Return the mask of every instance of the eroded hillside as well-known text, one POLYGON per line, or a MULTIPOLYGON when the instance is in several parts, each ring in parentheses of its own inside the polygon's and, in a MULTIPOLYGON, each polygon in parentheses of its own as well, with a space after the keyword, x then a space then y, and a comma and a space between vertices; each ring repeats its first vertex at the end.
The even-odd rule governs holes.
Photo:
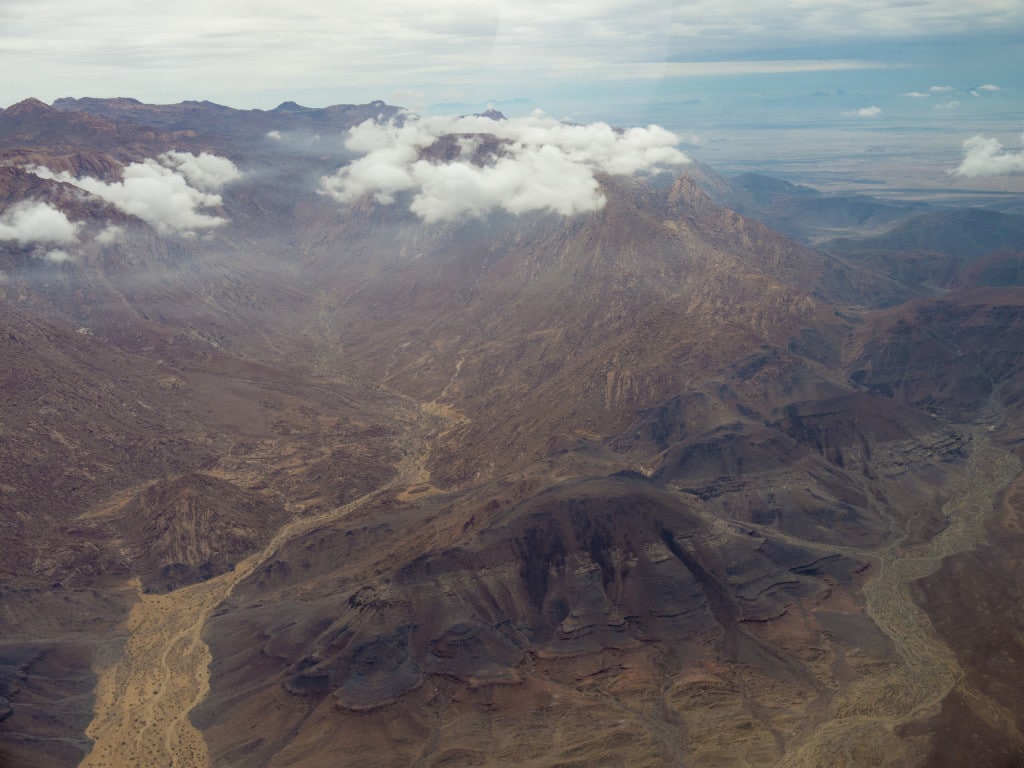
MULTIPOLYGON (((1006 585, 1019 577, 1020 305, 1012 226, 984 241, 992 247, 923 253, 930 219, 862 200, 794 209, 802 189, 746 177, 727 190, 708 173, 646 179, 597 174, 602 207, 573 214, 498 212, 430 223, 369 193, 346 204, 321 193, 320 179, 354 158, 341 132, 396 113, 384 104, 242 112, 206 103, 154 106, 128 100, 69 100, 0 110, 0 217, 12 235, 0 242, 1 533, 6 554, 0 617, 0 756, 11 764, 85 766, 554 765, 929 765, 967 753, 970 732, 986 733, 985 766, 1024 755, 1024 700, 1008 685, 1021 639, 1006 585), (816 232, 862 225, 874 238, 818 252, 713 201, 816 232), (187 187, 191 208, 130 207, 133 178, 187 187), (311 149, 313 132, 336 132, 311 149)), ((417 161, 442 165, 467 148, 479 168, 500 162, 506 145, 478 135, 425 144, 417 161)))

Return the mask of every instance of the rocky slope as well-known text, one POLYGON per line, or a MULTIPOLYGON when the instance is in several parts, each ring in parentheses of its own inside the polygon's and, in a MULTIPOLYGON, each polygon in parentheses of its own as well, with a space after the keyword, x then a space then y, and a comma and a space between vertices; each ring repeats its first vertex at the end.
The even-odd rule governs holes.
MULTIPOLYGON (((150 764, 315 766, 342 759, 365 765, 924 765, 965 753, 968 731, 987 734, 982 765, 1019 758, 1023 704, 999 681, 1011 675, 1021 630, 1006 619, 1018 561, 1013 489, 992 503, 1013 477, 1021 436, 1018 247, 1009 218, 977 248, 945 234, 987 214, 928 214, 880 239, 814 251, 724 206, 723 201, 811 239, 831 227, 874 231, 907 213, 896 205, 829 198, 766 178, 716 179, 709 168, 668 181, 599 176, 602 210, 570 216, 502 213, 427 226, 398 204, 380 206, 370 194, 346 206, 317 193, 320 177, 352 159, 341 132, 362 120, 395 115, 386 104, 242 111, 207 103, 148 105, 129 99, 60 99, 52 108, 32 100, 0 111, 0 221, 12 228, 18 203, 45 203, 73 223, 63 261, 13 236, 0 241, 0 468, 4 587, 0 608, 0 760, 20 765, 150 764), (126 168, 172 151, 221 155, 240 172, 205 210, 221 223, 171 232, 150 211, 81 191, 82 175, 120 184, 126 168), (29 173, 26 162, 72 172, 65 181, 29 173), (962 610, 987 631, 988 645, 959 618, 962 610)), ((442 163, 457 139, 425 147, 420 161, 442 163)))

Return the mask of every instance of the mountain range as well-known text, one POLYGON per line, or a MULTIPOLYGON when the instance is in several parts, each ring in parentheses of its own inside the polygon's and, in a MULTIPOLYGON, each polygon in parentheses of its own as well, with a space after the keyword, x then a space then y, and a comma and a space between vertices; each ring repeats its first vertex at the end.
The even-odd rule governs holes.
MULTIPOLYGON (((64 99, 49 105, 30 99, 0 111, 0 537, 0 764, 24 766, 822 766, 1018 766, 1024 757, 1024 646, 1018 586, 1024 545, 1022 479, 1024 368, 1024 232, 1019 215, 832 194, 749 173, 729 179, 696 162, 642 176, 595 172, 601 207, 566 216, 553 210, 499 211, 426 222, 409 207, 410 190, 337 200, 322 179, 357 162, 349 129, 409 125, 415 117, 386 103, 241 111, 203 101, 151 106, 132 99, 64 99)), ((475 117, 496 127, 419 145, 414 162, 448 169, 460 157, 477 169, 498 168, 514 151, 496 112, 475 117)))

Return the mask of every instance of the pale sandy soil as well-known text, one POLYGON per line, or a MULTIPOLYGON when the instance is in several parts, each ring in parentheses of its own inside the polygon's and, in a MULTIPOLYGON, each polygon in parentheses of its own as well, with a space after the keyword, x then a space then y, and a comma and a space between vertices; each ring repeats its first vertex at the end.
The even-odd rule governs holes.
MULTIPOLYGON (((964 674, 951 650, 937 637, 927 616, 913 602, 909 589, 911 583, 936 571, 945 557, 972 549, 982 540, 984 520, 992 510, 998 494, 1020 472, 1020 462, 1013 455, 992 443, 983 429, 975 429, 969 462, 943 510, 950 525, 932 540, 905 551, 898 542, 877 556, 879 567, 874 578, 864 586, 868 613, 890 640, 901 658, 899 667, 861 678, 834 700, 824 722, 797 745, 787 751, 777 765, 786 768, 853 768, 857 766, 900 766, 913 764, 923 756, 907 752, 915 747, 914 741, 897 738, 895 727, 937 713, 944 697, 963 682, 964 674)), ((992 700, 972 690, 979 714, 1013 733, 1013 717, 992 700)), ((1024 736, 1016 733, 1018 742, 1024 749, 1024 736)))
MULTIPOLYGON (((1021 469, 1017 458, 992 443, 980 428, 974 432, 971 456, 943 511, 951 524, 931 541, 907 549, 898 542, 874 555, 874 575, 864 588, 868 613, 893 644, 900 663, 866 671, 838 694, 820 718, 801 717, 777 761, 779 746, 769 733, 750 733, 745 744, 721 722, 713 727, 717 691, 704 685, 701 696, 709 728, 691 728, 687 735, 666 732, 659 735, 688 751, 692 765, 774 765, 789 768, 913 765, 927 745, 896 736, 897 726, 932 715, 950 690, 960 687, 979 713, 1013 734, 1012 718, 994 702, 963 686, 963 672, 947 646, 935 634, 927 617, 911 600, 909 584, 935 571, 946 556, 971 549, 981 541, 983 523, 997 495, 1021 469)), ((95 719, 86 732, 96 743, 81 768, 119 768, 161 766, 207 768, 208 756, 202 735, 192 727, 187 714, 207 694, 210 653, 200 634, 206 619, 231 590, 282 543, 328 520, 341 518, 382 492, 400 490, 408 497, 433 492, 425 469, 426 442, 410 440, 399 477, 385 488, 323 516, 299 519, 282 529, 264 550, 239 564, 233 572, 162 596, 141 595, 128 620, 129 637, 122 657, 100 673, 95 719)), ((864 557, 862 550, 800 542, 823 550, 864 557)), ((720 713, 735 718, 730 705, 720 713)), ((1016 734, 1024 749, 1024 735, 1016 734)))
POLYGON ((161 595, 141 594, 127 621, 129 635, 122 656, 99 670, 94 717, 86 732, 95 744, 78 768, 204 768, 210 764, 206 744, 200 732, 192 726, 188 714, 209 692, 210 651, 200 634, 209 615, 231 593, 232 589, 286 541, 333 520, 340 519, 381 494, 399 489, 419 488, 431 479, 424 468, 428 449, 422 433, 411 430, 402 447, 406 453, 396 478, 390 484, 342 507, 314 517, 299 518, 281 529, 264 549, 237 564, 234 570, 210 580, 161 595))
POLYGON ((100 671, 95 716, 86 733, 96 744, 81 764, 82 768, 116 768, 122 766, 205 766, 209 762, 203 736, 189 723, 188 712, 205 697, 208 687, 208 665, 212 658, 200 635, 205 619, 242 575, 244 569, 240 568, 233 573, 165 595, 141 595, 128 620, 129 637, 122 658, 111 666, 100 671))

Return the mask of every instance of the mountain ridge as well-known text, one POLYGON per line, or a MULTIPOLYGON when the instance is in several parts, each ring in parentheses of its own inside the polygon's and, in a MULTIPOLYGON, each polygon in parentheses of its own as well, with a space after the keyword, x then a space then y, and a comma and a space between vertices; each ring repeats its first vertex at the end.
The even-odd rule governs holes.
MULTIPOLYGON (((901 260, 807 245, 832 227, 851 227, 867 237, 893 223, 889 255, 979 214, 937 211, 901 224, 916 208, 847 199, 798 211, 797 202, 831 199, 763 176, 728 180, 695 163, 670 179, 595 175, 604 207, 574 216, 498 212, 426 225, 408 209, 408 191, 385 204, 369 193, 347 205, 319 193, 321 178, 354 159, 343 131, 396 113, 382 102, 314 109, 286 101, 273 110, 237 110, 202 101, 156 106, 124 98, 27 102, 0 112, 2 206, 43 202, 79 225, 58 262, 32 241, 0 240, 1 535, 8 555, 0 606, 0 760, 26 765, 172 764, 317 766, 341 755, 374 765, 924 765, 945 750, 961 756, 981 721, 992 734, 991 760, 1017 749, 1011 719, 1024 717, 1024 703, 991 678, 1017 667, 979 661, 980 640, 959 625, 942 587, 952 577, 975 619, 1014 650, 1021 632, 1000 618, 1017 565, 1022 377, 1016 249, 961 248, 954 239, 938 273, 901 260), (219 224, 199 233, 162 232, 149 220, 20 166, 32 163, 118 181, 124 167, 173 151, 229 157, 240 176, 217 191, 219 224), (763 222, 787 217, 806 242, 795 242, 763 222), (43 715, 63 700, 60 724, 43 715)), ((1001 218, 991 243, 1012 245, 1014 226, 1001 218)))

